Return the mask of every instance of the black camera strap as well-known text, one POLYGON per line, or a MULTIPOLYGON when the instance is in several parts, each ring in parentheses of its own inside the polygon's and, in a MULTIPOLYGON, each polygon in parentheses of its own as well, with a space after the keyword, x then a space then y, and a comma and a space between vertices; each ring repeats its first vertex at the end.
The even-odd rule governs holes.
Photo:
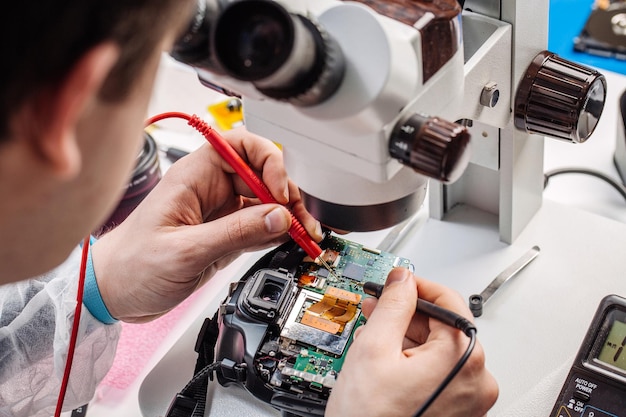
POLYGON ((189 382, 176 396, 171 403, 165 416, 168 417, 204 417, 206 405, 206 399, 209 380, 213 380, 213 374, 220 366, 221 362, 214 362, 214 356, 215 346, 217 342, 219 331, 217 316, 217 311, 212 318, 206 318, 197 339, 195 349, 198 354, 193 377, 189 382))

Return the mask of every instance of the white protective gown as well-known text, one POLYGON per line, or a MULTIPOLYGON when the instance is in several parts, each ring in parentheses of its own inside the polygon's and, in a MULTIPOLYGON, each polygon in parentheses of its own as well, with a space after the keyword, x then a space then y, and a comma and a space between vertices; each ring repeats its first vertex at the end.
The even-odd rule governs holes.
MULTIPOLYGON (((65 365, 76 303, 76 297, 81 255, 81 249, 77 247, 63 264, 47 273, 27 281, 0 286, 0 417, 41 417, 54 415, 65 365)), ((105 376, 112 364, 121 329, 119 324, 104 324, 93 317, 83 305, 76 349, 64 406, 64 412, 88 403, 94 395, 97 385, 105 376)))

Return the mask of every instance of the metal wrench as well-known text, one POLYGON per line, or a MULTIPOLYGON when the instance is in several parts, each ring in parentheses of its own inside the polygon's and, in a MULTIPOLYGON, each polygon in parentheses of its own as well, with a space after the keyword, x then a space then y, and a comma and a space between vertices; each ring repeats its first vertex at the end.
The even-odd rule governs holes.
POLYGON ((533 260, 539 255, 540 249, 538 246, 534 246, 527 252, 510 266, 504 270, 479 294, 474 294, 469 297, 469 307, 474 317, 480 317, 483 311, 483 307, 500 286, 516 275, 533 260))

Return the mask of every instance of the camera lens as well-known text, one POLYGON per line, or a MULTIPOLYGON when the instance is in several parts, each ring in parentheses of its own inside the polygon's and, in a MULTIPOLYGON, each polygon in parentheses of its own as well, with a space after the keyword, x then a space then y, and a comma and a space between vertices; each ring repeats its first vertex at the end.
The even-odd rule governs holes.
POLYGON ((155 140, 148 134, 144 132, 144 145, 137 157, 136 165, 127 186, 125 194, 115 210, 107 221, 98 230, 93 232, 94 236, 98 237, 111 230, 121 223, 143 200, 161 179, 161 173, 157 146, 155 140))
POLYGON ((283 290, 283 287, 273 282, 266 282, 264 286, 259 294, 259 298, 263 300, 268 302, 277 303, 279 300, 283 290))
POLYGON ((307 106, 317 104, 323 101, 335 92, 343 76, 345 66, 342 53, 337 43, 324 31, 308 19, 298 15, 291 14, 276 2, 267 0, 241 0, 230 4, 223 10, 216 22, 212 39, 215 58, 226 74, 239 80, 252 82, 259 91, 271 98, 288 101, 294 105, 307 106))

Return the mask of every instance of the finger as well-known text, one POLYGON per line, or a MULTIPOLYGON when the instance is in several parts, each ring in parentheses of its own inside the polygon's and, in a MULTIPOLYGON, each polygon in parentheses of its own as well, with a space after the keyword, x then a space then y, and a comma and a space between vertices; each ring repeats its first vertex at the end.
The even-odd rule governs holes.
MULTIPOLYGON (((321 226, 303 206, 297 185, 288 180, 283 161, 282 153, 273 142, 248 132, 244 129, 237 129, 227 132, 224 136, 238 154, 242 156, 252 168, 258 171, 263 182, 277 202, 284 204, 290 203, 293 213, 300 221, 311 236, 319 242, 322 238, 322 231, 321 226)), ((246 185, 236 176, 233 182, 236 192, 248 197, 253 196, 246 185)), ((233 170, 223 161, 225 171, 230 172, 233 170)))
MULTIPOLYGON (((456 355, 463 350, 466 343, 466 337, 464 333, 459 330, 444 323, 434 318, 418 313, 413 319, 406 334, 408 340, 416 341, 418 345, 431 346, 436 346, 431 343, 437 341, 449 346, 456 346, 456 348, 449 351, 454 355, 456 355)), ((445 286, 420 278, 416 277, 417 287, 419 294, 419 298, 429 301, 439 306, 459 314, 473 322, 470 312, 461 296, 456 292, 445 286)), ((408 349, 404 352, 410 356, 423 350, 419 346, 415 349, 408 349)), ((438 342, 437 345, 442 346, 438 342)))
POLYGON ((302 224, 312 238, 318 242, 322 240, 323 237, 321 224, 310 214, 302 202, 298 188, 291 180, 289 183, 291 210, 294 215, 302 224))
POLYGON ((274 143, 257 135, 252 134, 243 128, 239 128, 224 133, 224 137, 231 145, 235 150, 257 173, 269 190, 272 195, 279 203, 284 204, 288 203, 289 197, 288 178, 284 166, 282 153, 274 143))
POLYGON ((260 205, 247 207, 207 223, 191 227, 186 230, 189 239, 198 243, 204 254, 198 254, 198 262, 208 264, 231 253, 262 248, 274 243, 286 235, 291 223, 291 218, 288 210, 283 206, 271 204, 260 205))
POLYGON ((473 317, 463 298, 456 291, 437 283, 418 277, 416 278, 419 297, 423 299, 460 314, 473 321, 473 317))
MULTIPOLYGON (((297 202, 293 205, 287 207, 295 217, 303 226, 307 232, 315 241, 319 242, 322 240, 323 236, 322 228, 320 222, 315 219, 306 209, 299 197, 299 193, 296 194, 297 202)), ((259 199, 243 198, 243 207, 260 203, 259 199)), ((290 201, 293 201, 293 197, 290 197, 290 201)), ((296 192, 298 188, 294 186, 296 192)), ((290 189, 292 188, 290 184, 290 189)))
POLYGON ((368 297, 362 300, 362 313, 366 316, 364 317, 369 318, 372 312, 373 312, 375 308, 377 303, 377 299, 374 297, 368 297))
MULTIPOLYGON (((407 330, 403 347, 405 349, 425 343, 429 334, 428 318, 420 314, 415 314, 412 318, 407 330)), ((367 297, 362 302, 362 312, 367 319, 374 310, 377 303, 377 299, 373 297, 367 297)))
POLYGON ((382 350, 396 349, 401 350, 404 338, 415 311, 417 300, 417 289, 414 277, 409 271, 403 268, 396 268, 390 272, 383 292, 369 318, 361 339, 368 337, 367 342, 382 350))

